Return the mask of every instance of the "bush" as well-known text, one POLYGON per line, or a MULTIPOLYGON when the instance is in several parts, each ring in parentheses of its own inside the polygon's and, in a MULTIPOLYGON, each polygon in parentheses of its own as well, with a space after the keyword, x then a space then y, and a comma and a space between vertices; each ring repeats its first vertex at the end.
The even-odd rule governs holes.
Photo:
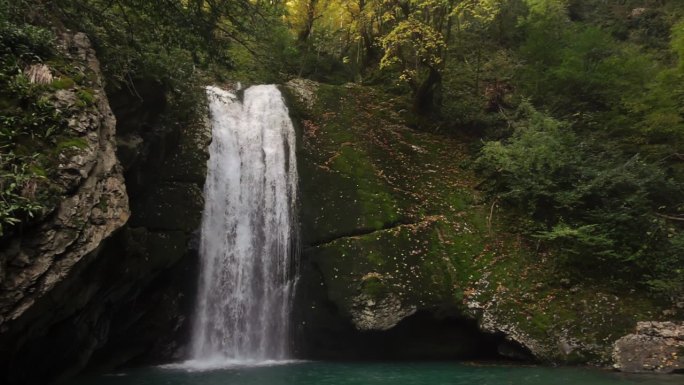
POLYGON ((30 83, 24 71, 29 65, 46 61, 55 57, 54 36, 49 30, 12 19, 8 2, 0 2, 0 238, 17 225, 42 214, 48 208, 50 199, 45 188, 48 179, 45 171, 49 156, 49 151, 56 137, 64 132, 67 118, 44 98, 45 86, 30 83))
POLYGON ((610 277, 617 283, 640 282, 647 285, 650 281, 668 282, 673 287, 682 282, 681 274, 676 272, 684 263, 684 256, 681 252, 682 228, 665 213, 677 213, 684 209, 684 188, 668 174, 662 164, 645 162, 639 155, 627 157, 589 138, 582 138, 573 132, 570 124, 552 118, 534 109, 529 103, 524 102, 510 123, 514 129, 511 137, 503 141, 489 141, 483 147, 476 163, 486 179, 485 188, 492 199, 497 199, 526 217, 534 219, 534 226, 522 230, 552 248, 562 266, 571 268, 581 276, 610 277))

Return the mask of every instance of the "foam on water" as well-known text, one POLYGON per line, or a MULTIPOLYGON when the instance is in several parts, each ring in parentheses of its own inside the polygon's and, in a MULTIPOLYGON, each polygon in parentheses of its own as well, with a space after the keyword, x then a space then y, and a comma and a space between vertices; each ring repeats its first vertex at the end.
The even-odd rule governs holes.
POLYGON ((244 360, 228 359, 218 356, 219 357, 197 360, 189 360, 179 363, 168 364, 159 366, 161 369, 188 371, 186 372, 197 372, 218 370, 231 369, 253 368, 297 364, 308 362, 303 360, 244 360))

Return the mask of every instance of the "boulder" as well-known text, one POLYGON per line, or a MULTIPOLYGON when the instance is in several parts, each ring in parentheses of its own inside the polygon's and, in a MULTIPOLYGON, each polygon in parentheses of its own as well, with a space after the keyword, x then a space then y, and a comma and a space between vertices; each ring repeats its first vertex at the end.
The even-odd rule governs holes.
POLYGON ((622 337, 615 342, 613 352, 614 368, 622 372, 637 373, 671 373, 684 371, 684 322, 663 322, 648 321, 637 323, 636 332, 622 337))

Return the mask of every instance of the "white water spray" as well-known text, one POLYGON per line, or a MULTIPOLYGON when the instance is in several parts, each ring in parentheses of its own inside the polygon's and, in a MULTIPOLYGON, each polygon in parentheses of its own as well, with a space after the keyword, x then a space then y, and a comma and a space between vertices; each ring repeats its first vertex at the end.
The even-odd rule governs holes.
POLYGON ((201 264, 197 307, 192 339, 192 361, 197 367, 236 363, 256 363, 288 359, 290 352, 290 320, 296 271, 295 263, 297 180, 294 129, 280 92, 274 85, 261 85, 245 89, 243 102, 233 93, 214 87, 207 87, 213 136, 205 188, 205 204, 202 221, 200 250, 201 264))

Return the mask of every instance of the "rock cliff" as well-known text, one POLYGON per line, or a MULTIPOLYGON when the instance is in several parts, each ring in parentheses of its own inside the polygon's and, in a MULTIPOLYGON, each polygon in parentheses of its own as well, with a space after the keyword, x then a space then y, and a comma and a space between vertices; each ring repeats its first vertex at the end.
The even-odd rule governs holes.
POLYGON ((91 294, 84 290, 66 303, 56 294, 64 281, 71 279, 81 271, 80 265, 97 256, 104 241, 125 224, 130 214, 122 170, 115 153, 116 145, 115 136, 116 122, 104 90, 98 61, 87 37, 82 33, 68 34, 61 36, 59 49, 78 71, 88 79, 87 83, 55 91, 49 101, 58 109, 70 112, 69 125, 70 134, 79 145, 66 148, 59 154, 54 180, 62 193, 54 210, 41 222, 8 241, 0 253, 0 342, 3 371, 13 371, 24 360, 17 353, 30 346, 34 340, 48 337, 52 326, 61 322, 91 294), (84 92, 88 92, 88 103, 79 103, 83 98, 84 92))
MULTIPOLYGON (((105 92, 98 61, 87 37, 80 33, 68 33, 60 38, 61 66, 78 75, 80 82, 67 82, 52 94, 49 101, 69 116, 69 128, 75 145, 66 147, 59 155, 52 181, 62 192, 53 212, 4 241, 0 254, 0 382, 10 384, 50 383, 77 373, 88 367, 95 370, 136 362, 156 362, 179 357, 194 297, 196 252, 194 245, 203 205, 202 192, 210 133, 203 119, 205 111, 198 111, 201 118, 168 120, 167 90, 161 84, 136 78, 131 89, 105 92)), ((50 74, 49 62, 40 72, 50 74)))

